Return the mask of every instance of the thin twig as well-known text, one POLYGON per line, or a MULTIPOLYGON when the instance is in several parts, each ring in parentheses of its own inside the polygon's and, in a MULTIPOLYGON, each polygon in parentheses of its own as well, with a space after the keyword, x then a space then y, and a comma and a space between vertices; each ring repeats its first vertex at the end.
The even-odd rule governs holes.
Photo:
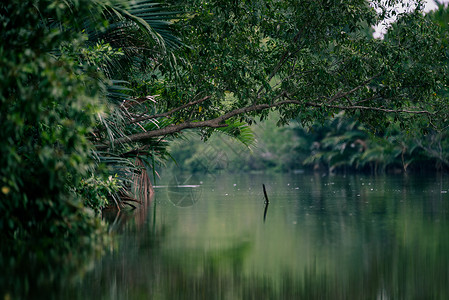
POLYGON ((128 123, 131 124, 139 122, 157 118, 161 117, 165 117, 169 116, 174 113, 188 107, 201 103, 211 98, 211 96, 207 96, 203 98, 195 101, 190 102, 171 110, 167 112, 153 115, 149 116, 143 116, 139 118, 135 118, 128 123))

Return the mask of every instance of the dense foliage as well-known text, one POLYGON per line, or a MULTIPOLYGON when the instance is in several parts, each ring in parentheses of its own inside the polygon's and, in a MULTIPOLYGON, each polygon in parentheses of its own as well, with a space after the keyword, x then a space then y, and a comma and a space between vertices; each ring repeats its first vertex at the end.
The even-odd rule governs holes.
POLYGON ((293 117, 309 125, 317 120, 321 121, 344 110, 351 116, 372 126, 372 130, 384 128, 398 120, 404 128, 422 118, 426 127, 444 128, 447 117, 443 93, 447 86, 446 45, 445 34, 418 9, 411 13, 401 13, 381 6, 383 1, 371 1, 369 6, 366 1, 258 1, 191 1, 179 3, 185 8, 185 17, 177 22, 176 26, 188 47, 176 52, 187 62, 178 64, 176 82, 166 82, 165 89, 158 90, 164 97, 167 110, 190 102, 188 109, 176 111, 175 117, 179 124, 168 129, 130 136, 134 140, 177 132, 187 128, 208 127, 221 127, 225 119, 237 119, 251 123, 254 116, 259 114, 264 119, 271 108, 280 111, 280 124, 287 124, 293 117), (388 38, 381 40, 367 36, 367 28, 392 15, 397 15, 397 21, 388 33, 388 38), (198 95, 209 96, 200 103, 192 100, 200 99, 198 95))
POLYGON ((0 14, 2 23, 0 53, 0 118, 2 122, 2 129, 0 133, 0 174, 1 196, 0 209, 2 213, 0 228, 2 234, 9 238, 26 239, 33 237, 68 237, 85 236, 100 222, 84 209, 80 198, 74 193, 73 188, 87 173, 92 166, 90 155, 91 147, 87 139, 88 134, 95 122, 95 115, 101 112, 99 97, 103 88, 100 80, 101 76, 95 69, 80 65, 68 55, 60 52, 63 45, 67 53, 74 53, 84 40, 83 35, 69 28, 61 29, 88 13, 93 8, 89 1, 73 1, 74 9, 70 9, 61 3, 49 1, 13 1, 0 4, 0 14))
POLYGON ((20 240, 43 237, 84 237, 99 226, 99 220, 87 206, 99 212, 108 205, 120 206, 124 201, 139 202, 149 197, 151 188, 148 173, 150 164, 155 162, 155 153, 163 154, 165 141, 154 145, 148 139, 144 145, 122 143, 105 150, 104 144, 142 129, 149 130, 158 124, 153 121, 135 124, 129 121, 135 115, 152 108, 155 98, 141 92, 137 86, 141 80, 136 74, 143 74, 167 55, 167 48, 176 46, 178 40, 171 35, 160 6, 146 1, 131 2, 121 1, 53 1, 40 1, 8 2, 0 5, 0 13, 2 24, 1 36, 6 41, 0 46, 1 62, 1 118, 4 128, 1 134, 1 209, 4 213, 0 227, 3 236, 20 240))

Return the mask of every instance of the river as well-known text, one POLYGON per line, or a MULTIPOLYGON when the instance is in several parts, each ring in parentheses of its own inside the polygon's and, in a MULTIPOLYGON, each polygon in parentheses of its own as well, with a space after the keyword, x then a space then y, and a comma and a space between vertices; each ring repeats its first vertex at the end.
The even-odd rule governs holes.
POLYGON ((449 299, 449 182, 447 177, 434 175, 356 176, 331 176, 319 174, 256 174, 234 175, 225 174, 202 176, 183 176, 165 175, 155 188, 156 194, 150 206, 143 209, 106 215, 115 243, 102 257, 95 259, 83 273, 55 290, 45 289, 44 295, 37 286, 32 296, 44 299, 149 299, 449 299), (269 203, 267 207, 262 185, 265 185, 269 203))

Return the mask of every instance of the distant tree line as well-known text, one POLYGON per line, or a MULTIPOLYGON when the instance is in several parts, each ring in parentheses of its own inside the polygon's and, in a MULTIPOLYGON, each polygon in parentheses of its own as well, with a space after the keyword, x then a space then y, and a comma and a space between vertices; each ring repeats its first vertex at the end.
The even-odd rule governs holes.
POLYGON ((169 150, 177 164, 169 164, 173 169, 184 172, 210 173, 225 172, 304 172, 345 173, 361 172, 368 174, 431 172, 447 172, 449 168, 449 152, 448 131, 431 131, 425 134, 401 130, 398 126, 392 126, 387 130, 380 130, 375 133, 364 125, 347 117, 343 113, 322 124, 317 124, 306 128, 294 121, 286 126, 276 126, 276 120, 270 116, 265 122, 251 127, 253 136, 253 140, 248 147, 224 135, 215 135, 208 141, 201 143, 199 136, 192 133, 188 141, 179 141, 172 143, 169 150), (198 143, 191 143, 196 139, 198 143))

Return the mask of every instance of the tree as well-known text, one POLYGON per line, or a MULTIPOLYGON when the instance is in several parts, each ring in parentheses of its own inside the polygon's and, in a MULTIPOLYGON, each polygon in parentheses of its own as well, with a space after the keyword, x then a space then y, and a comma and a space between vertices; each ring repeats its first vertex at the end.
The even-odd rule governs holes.
POLYGON ((90 215, 73 189, 93 166, 90 156, 91 146, 87 139, 87 135, 95 123, 95 115, 102 112, 100 98, 104 86, 101 81, 102 75, 92 67, 81 66, 68 55, 62 52, 74 52, 84 41, 83 33, 63 28, 95 9, 88 1, 73 1, 72 11, 66 4, 55 1, 10 1, 0 4, 0 14, 2 21, 0 34, 3 41, 0 46, 0 118, 2 122, 2 129, 0 133, 0 178, 1 194, 0 209, 2 213, 0 224, 1 237, 23 240, 54 237, 65 238, 68 243, 79 241, 80 237, 91 236, 99 226, 100 221, 90 215))
MULTIPOLYGON (((446 38, 436 25, 423 15, 419 1, 415 11, 407 13, 400 13, 382 6, 383 1, 339 1, 335 0, 269 1, 208 1, 190 0, 184 6, 184 15, 174 24, 186 46, 175 51, 179 62, 171 76, 154 72, 152 79, 147 82, 160 96, 156 114, 144 114, 130 121, 139 124, 170 117, 173 123, 153 130, 133 133, 101 146, 106 147, 125 142, 142 142, 150 138, 167 136, 189 128, 201 128, 207 137, 212 131, 206 128, 220 128, 233 121, 253 122, 256 115, 264 119, 270 110, 275 109, 281 113, 279 124, 287 124, 293 117, 305 124, 325 119, 343 110, 352 116, 378 130, 398 120, 404 128, 410 126, 418 119, 425 119, 426 127, 443 128, 448 116, 444 104, 443 91, 447 89, 446 38), (388 37, 382 40, 366 37, 366 28, 378 23, 385 17, 397 13, 397 20, 388 33, 388 37)), ((163 69, 156 66, 155 71, 163 69)))
POLYGON ((135 99, 130 99, 129 89, 124 86, 132 71, 138 70, 142 72, 150 65, 168 54, 167 48, 175 46, 177 39, 171 36, 166 24, 159 19, 165 15, 159 6, 147 1, 137 1, 130 4, 126 1, 44 0, 40 1, 8 2, 0 5, 0 14, 3 24, 0 33, 5 40, 0 47, 1 58, 0 113, 4 128, 0 135, 2 140, 0 164, 1 208, 4 217, 0 222, 1 236, 22 240, 32 237, 71 237, 75 240, 92 232, 101 223, 84 208, 83 202, 98 211, 121 194, 133 200, 128 193, 129 181, 126 176, 135 177, 141 187, 148 189, 148 176, 137 176, 145 173, 140 161, 133 162, 121 152, 111 149, 106 153, 101 153, 92 147, 92 142, 133 132, 133 126, 122 126, 125 114, 131 116, 135 99), (145 60, 152 60, 149 65, 145 60))

